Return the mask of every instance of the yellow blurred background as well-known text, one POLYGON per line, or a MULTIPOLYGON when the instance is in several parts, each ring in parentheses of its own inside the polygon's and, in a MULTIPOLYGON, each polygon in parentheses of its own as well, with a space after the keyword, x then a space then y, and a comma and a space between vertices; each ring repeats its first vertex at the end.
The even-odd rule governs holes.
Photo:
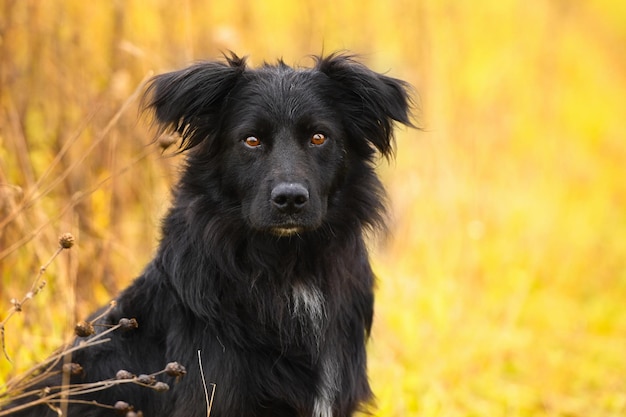
POLYGON ((217 1, 105 0, 77 1, 0 0, 0 321, 11 308, 10 299, 24 297, 41 266, 56 249, 58 234, 72 232, 78 244, 53 262, 44 276, 48 286, 6 325, 6 348, 14 363, 0 356, 0 382, 42 359, 67 338, 75 321, 110 299, 139 273, 157 246, 160 218, 168 206, 169 190, 181 159, 153 144, 149 120, 140 116, 137 96, 146 77, 232 50, 256 64, 281 58, 290 64, 309 65, 308 55, 341 50, 355 51, 370 68, 411 82, 419 93, 418 121, 424 130, 399 129, 396 161, 379 167, 391 199, 392 234, 382 242, 372 241, 374 265, 379 277, 375 323, 369 358, 370 378, 378 398, 376 416, 624 416, 626 407, 626 2, 619 0, 574 1, 540 0, 429 1, 423 0, 217 1))

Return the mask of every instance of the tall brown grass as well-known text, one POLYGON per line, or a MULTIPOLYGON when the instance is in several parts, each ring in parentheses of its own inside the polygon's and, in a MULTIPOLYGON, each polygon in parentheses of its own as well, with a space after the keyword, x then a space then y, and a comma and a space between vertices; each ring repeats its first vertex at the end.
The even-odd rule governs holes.
POLYGON ((379 277, 376 319, 370 357, 370 375, 378 397, 379 414, 386 416, 564 416, 612 416, 626 413, 626 308, 626 183, 625 179, 626 11, 621 2, 606 0, 579 3, 515 0, 471 2, 380 1, 224 2, 185 1, 55 2, 0 0, 0 313, 11 309, 10 301, 30 288, 32 273, 47 259, 59 233, 68 230, 77 236, 78 245, 57 258, 46 273, 48 284, 24 313, 13 317, 6 329, 6 348, 15 363, 0 359, 0 381, 41 360, 64 341, 76 321, 107 301, 141 271, 158 241, 159 218, 166 208, 179 159, 151 144, 150 121, 140 117, 136 96, 148 74, 182 66, 196 59, 216 58, 225 48, 249 55, 254 64, 282 57, 289 63, 306 63, 306 55, 346 48, 358 53, 369 66, 413 83, 420 93, 422 132, 400 131, 396 163, 380 166, 392 203, 392 235, 376 249, 374 259, 379 277))

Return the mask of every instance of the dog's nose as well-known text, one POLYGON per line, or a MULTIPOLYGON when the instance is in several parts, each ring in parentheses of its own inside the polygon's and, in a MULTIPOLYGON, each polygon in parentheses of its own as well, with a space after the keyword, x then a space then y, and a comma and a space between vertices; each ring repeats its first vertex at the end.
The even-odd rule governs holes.
POLYGON ((298 183, 280 183, 274 187, 271 192, 271 202, 275 208, 284 213, 291 214, 299 212, 305 207, 309 200, 309 193, 306 187, 298 183))

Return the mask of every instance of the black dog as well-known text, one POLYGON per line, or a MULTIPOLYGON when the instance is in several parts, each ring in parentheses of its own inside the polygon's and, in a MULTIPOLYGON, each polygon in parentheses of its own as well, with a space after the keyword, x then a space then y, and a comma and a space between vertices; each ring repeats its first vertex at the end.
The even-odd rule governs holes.
MULTIPOLYGON (((159 251, 140 277, 118 297, 116 307, 98 322, 115 325, 122 318, 137 318, 138 329, 111 333, 112 341, 75 352, 72 361, 80 364, 84 371, 71 382, 97 381, 113 377, 121 368, 135 374, 157 371, 173 360, 185 365, 188 374, 178 381, 163 375, 171 389, 162 393, 134 384, 124 384, 82 397, 105 405, 124 400, 148 416, 206 417, 207 409, 197 354, 200 350, 206 381, 216 383, 211 416, 333 417, 348 416, 365 407, 372 396, 366 373, 366 343, 372 322, 374 277, 369 263, 363 232, 384 226, 384 190, 373 169, 377 155, 392 156, 393 121, 409 125, 409 86, 404 82, 373 72, 344 54, 317 58, 313 68, 294 69, 281 62, 250 70, 244 60, 232 54, 223 62, 200 63, 182 70, 154 77, 145 98, 162 129, 180 133, 187 156, 184 172, 175 190, 173 205, 164 221, 159 251)), ((106 416, 112 410, 83 404, 70 404, 69 416, 106 416)), ((43 405, 30 415, 57 415, 43 405)))

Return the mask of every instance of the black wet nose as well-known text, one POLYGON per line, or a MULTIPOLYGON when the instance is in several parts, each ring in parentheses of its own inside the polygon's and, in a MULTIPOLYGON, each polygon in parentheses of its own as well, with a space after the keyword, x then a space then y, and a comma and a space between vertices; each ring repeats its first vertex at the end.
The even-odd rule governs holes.
POLYGON ((305 207, 309 200, 309 192, 302 184, 296 183, 280 183, 273 188, 271 192, 271 202, 275 208, 284 213, 291 214, 299 212, 305 207))

